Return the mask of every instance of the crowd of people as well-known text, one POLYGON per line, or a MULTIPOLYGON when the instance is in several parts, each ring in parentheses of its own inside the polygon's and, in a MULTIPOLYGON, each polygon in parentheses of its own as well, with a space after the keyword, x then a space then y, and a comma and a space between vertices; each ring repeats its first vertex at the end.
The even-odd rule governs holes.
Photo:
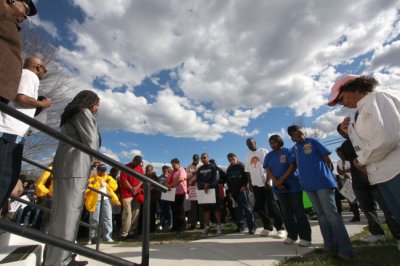
MULTIPOLYGON (((136 156, 127 166, 133 170, 167 186, 169 190, 165 195, 153 189, 150 198, 150 231, 166 229, 177 233, 200 226, 204 235, 210 234, 211 220, 216 224, 216 235, 222 234, 227 211, 233 216, 238 232, 243 232, 246 226, 249 234, 254 234, 257 228, 255 213, 260 217, 262 228, 261 236, 271 236, 273 231, 286 245, 298 244, 306 247, 311 245, 311 229, 303 204, 304 191, 315 209, 323 239, 325 249, 336 253, 339 258, 347 260, 353 256, 353 248, 340 213, 337 197, 337 180, 333 174, 334 168, 329 156, 331 152, 316 139, 307 137, 299 126, 293 125, 287 128, 287 133, 294 142, 294 147, 286 148, 281 136, 273 135, 269 138, 270 152, 257 146, 253 137, 245 140, 249 150, 242 164, 234 153, 227 153, 228 168, 224 171, 205 153, 193 156, 193 163, 186 168, 182 167, 178 158, 173 158, 170 165, 165 165, 160 176, 156 175, 151 165, 146 165, 144 170, 142 156, 136 156), (172 198, 165 196, 172 193, 172 198), (254 209, 251 203, 254 198, 254 209)), ((89 214, 89 221, 93 226, 99 223, 99 214, 103 212, 101 239, 112 243, 116 230, 122 240, 141 234, 144 196, 142 189, 142 181, 124 172, 119 176, 117 169, 111 169, 110 174, 106 174, 107 166, 98 162, 93 168, 95 158, 67 143, 59 141, 51 171, 44 173, 34 187, 33 182, 26 182, 25 188, 19 180, 24 143, 30 126, 9 115, 1 112, 0 127, 0 203, 10 220, 40 228, 52 235, 72 242, 76 240, 83 209, 89 214), (32 201, 38 201, 51 208, 50 216, 43 215, 39 223, 41 212, 7 199, 11 194, 32 201), (107 195, 102 202, 98 193, 88 188, 88 186, 107 195)), ((366 217, 371 235, 364 241, 371 242, 386 241, 376 209, 376 201, 383 211, 390 230, 397 242, 400 251, 400 164, 400 100, 389 93, 374 91, 379 82, 370 76, 347 75, 334 82, 328 106, 339 104, 356 111, 354 116, 346 117, 336 130, 346 139, 337 151, 341 161, 338 171, 339 175, 350 176, 355 197, 366 217)), ((24 20, 38 12, 32 0, 0 0, 0 13, 2 20, 0 24, 0 84, 0 101, 31 117, 38 115, 40 111, 53 105, 51 99, 38 96, 39 86, 47 71, 45 64, 38 54, 29 56, 22 62, 22 46, 18 32, 24 20)), ((98 152, 101 145, 101 139, 95 118, 100 106, 100 98, 94 91, 85 90, 78 93, 66 107, 61 115, 60 128, 62 134, 98 152)), ((72 253, 51 245, 46 245, 44 265, 87 265, 86 261, 77 261, 72 253)), ((89 243, 96 237, 95 230, 89 230, 89 243)), ((355 210, 353 222, 359 220, 359 215, 355 210)), ((352 203, 353 209, 358 210, 358 206, 352 203)))

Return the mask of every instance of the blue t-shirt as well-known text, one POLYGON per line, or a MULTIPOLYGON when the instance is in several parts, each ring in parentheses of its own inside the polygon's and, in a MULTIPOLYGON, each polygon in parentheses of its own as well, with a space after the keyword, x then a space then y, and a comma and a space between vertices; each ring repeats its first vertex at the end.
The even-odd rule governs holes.
MULTIPOLYGON (((282 148, 280 151, 276 152, 277 151, 272 151, 267 154, 264 160, 263 167, 265 168, 269 168, 273 174, 275 178, 279 180, 286 171, 290 165, 295 163, 295 159, 293 155, 290 150, 286 148, 282 148)), ((273 190, 278 193, 285 193, 296 192, 301 191, 301 187, 299 177, 296 170, 294 174, 285 181, 284 184, 287 188, 287 190, 282 189, 282 190, 276 188, 273 183, 273 190)))
POLYGON ((323 156, 331 154, 328 150, 318 141, 312 138, 306 138, 303 143, 296 143, 293 149, 302 186, 305 191, 312 191, 322 189, 336 188, 336 183, 333 175, 327 165, 323 160, 323 156))

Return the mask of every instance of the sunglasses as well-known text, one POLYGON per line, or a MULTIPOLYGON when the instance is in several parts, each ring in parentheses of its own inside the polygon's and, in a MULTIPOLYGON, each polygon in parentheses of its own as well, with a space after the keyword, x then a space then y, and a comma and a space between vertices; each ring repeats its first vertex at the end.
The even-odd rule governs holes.
POLYGON ((37 67, 42 68, 43 68, 44 73, 47 73, 47 70, 45 66, 41 64, 38 64, 37 67))

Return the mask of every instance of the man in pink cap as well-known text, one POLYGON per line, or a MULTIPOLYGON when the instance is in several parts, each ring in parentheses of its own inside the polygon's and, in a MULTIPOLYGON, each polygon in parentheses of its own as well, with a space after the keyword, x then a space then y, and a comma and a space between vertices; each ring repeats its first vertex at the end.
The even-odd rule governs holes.
MULTIPOLYGON (((339 128, 348 135, 356 152, 357 156, 352 162, 359 170, 367 174, 371 185, 377 185, 389 209, 395 217, 397 221, 400 221, 400 182, 400 167, 399 163, 400 153, 400 101, 398 97, 382 91, 378 92, 374 91, 378 83, 374 78, 366 76, 360 76, 348 75, 340 79, 334 84, 328 105, 332 106, 338 103, 348 108, 355 108, 357 110, 353 118, 346 117, 339 128)), ((397 241, 399 251, 400 249, 400 241, 397 241)))

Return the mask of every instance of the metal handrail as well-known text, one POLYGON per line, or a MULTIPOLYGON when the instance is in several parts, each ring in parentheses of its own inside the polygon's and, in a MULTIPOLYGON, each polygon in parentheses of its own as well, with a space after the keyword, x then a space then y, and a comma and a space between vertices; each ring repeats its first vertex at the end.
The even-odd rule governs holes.
MULTIPOLYGON (((0 111, 5 113, 49 135, 74 147, 110 165, 135 177, 142 181, 144 186, 144 197, 145 199, 143 209, 144 209, 142 235, 143 233, 142 250, 142 261, 140 265, 147 266, 149 265, 149 236, 150 232, 148 223, 150 216, 150 185, 163 192, 169 191, 167 187, 143 175, 107 156, 71 138, 64 135, 60 132, 18 111, 4 103, 0 101, 0 111)), ((0 228, 12 231, 16 234, 30 237, 38 241, 51 244, 60 248, 63 248, 94 259, 102 261, 99 257, 95 255, 100 253, 89 248, 90 252, 86 250, 88 248, 81 249, 81 246, 75 246, 76 244, 64 240, 60 242, 56 237, 39 233, 32 229, 30 230, 21 231, 21 229, 15 230, 14 226, 21 227, 21 226, 13 224, 9 226, 0 220, 0 228)), ((116 265, 123 265, 121 264, 110 263, 116 265)), ((21 228, 30 229, 25 227, 21 228)))
POLYGON ((22 157, 22 161, 24 161, 30 164, 42 169, 47 171, 52 172, 52 170, 42 165, 31 160, 24 157, 22 157))
MULTIPOLYGON (((90 229, 94 229, 96 232, 96 250, 98 251, 100 248, 100 236, 102 235, 103 209, 104 201, 104 197, 109 197, 107 198, 111 199, 111 196, 104 192, 88 186, 87 189, 91 190, 95 192, 100 195, 100 203, 99 222, 97 223, 97 227, 93 225, 80 221, 79 220, 79 225, 81 225, 90 229)), ((24 200, 13 196, 9 198, 11 198, 15 200, 26 204, 35 207, 41 209, 46 212, 50 213, 51 210, 29 201, 24 200)), ((53 173, 53 170, 50 169, 36 162, 31 160, 24 157, 22 157, 22 160, 30 164, 40 168, 48 172, 53 173)))
POLYGON ((26 237, 27 235, 31 239, 51 245, 59 247, 78 254, 82 255, 86 257, 112 265, 125 266, 138 266, 142 264, 136 264, 136 263, 125 260, 119 257, 108 254, 98 251, 96 251, 90 248, 76 244, 72 242, 51 235, 45 234, 42 232, 28 227, 24 227, 4 219, 0 219, 0 228, 4 229, 14 234, 26 237))
POLYGON ((28 116, 23 113, 18 111, 2 102, 0 102, 0 111, 5 113, 45 133, 76 148, 104 162, 109 165, 127 173, 142 181, 150 184, 155 188, 163 192, 169 191, 167 187, 152 179, 144 175, 137 172, 123 164, 93 149, 88 146, 81 143, 71 138, 66 136, 60 132, 28 116))
MULTIPOLYGON (((32 207, 37 208, 47 213, 50 213, 51 211, 52 210, 48 208, 36 203, 34 203, 12 195, 10 195, 9 198, 16 201, 20 202, 32 207)), ((80 221, 79 225, 80 224, 82 226, 96 230, 97 230, 97 227, 94 226, 84 222, 80 221)))

